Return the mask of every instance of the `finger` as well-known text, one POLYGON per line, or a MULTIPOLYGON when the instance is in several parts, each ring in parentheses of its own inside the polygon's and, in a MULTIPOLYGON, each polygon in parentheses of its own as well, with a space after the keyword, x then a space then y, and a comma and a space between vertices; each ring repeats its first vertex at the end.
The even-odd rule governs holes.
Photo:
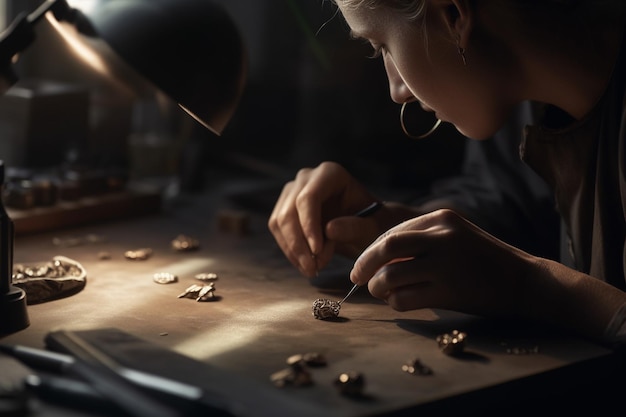
POLYGON ((292 182, 285 185, 280 195, 268 221, 268 226, 277 243, 289 261, 305 275, 310 277, 315 275, 316 271, 316 264, 302 230, 300 224, 293 201, 293 191, 297 186, 292 182))
POLYGON ((312 277, 316 275, 318 270, 318 257, 313 255, 308 247, 308 244, 303 237, 297 239, 292 235, 288 238, 283 237, 283 234, 275 235, 276 242, 279 246, 288 260, 293 265, 306 277, 312 277))
POLYGON ((334 242, 328 241, 325 244, 323 249, 321 253, 315 255, 316 261, 316 275, 327 266, 332 259, 334 255, 335 250, 335 246, 334 242))
POLYGON ((433 233, 437 233, 437 229, 426 229, 428 230, 411 231, 387 234, 383 239, 379 238, 362 253, 357 259, 354 264, 350 274, 350 280, 356 284, 363 285, 379 270, 386 265, 413 258, 419 258, 425 256, 434 244, 433 239, 433 233))
POLYGON ((425 285, 429 284, 430 274, 424 273, 422 266, 422 260, 414 258, 401 259, 403 260, 398 259, 380 268, 372 277, 368 283, 368 287, 373 296, 378 298, 385 299, 393 292, 400 288, 411 285, 425 285))
POLYGON ((459 219, 459 216, 451 210, 443 209, 442 209, 411 218, 400 223, 389 229, 379 236, 377 240, 383 239, 390 234, 408 231, 413 231, 424 230, 446 226, 459 219))
POLYGON ((295 203, 303 232, 313 253, 320 254, 323 250, 325 239, 323 231, 322 208, 324 204, 337 198, 339 194, 343 193, 346 187, 345 182, 345 175, 341 175, 342 171, 338 172, 339 168, 336 164, 328 163, 323 163, 315 169, 307 172, 307 176, 298 174, 297 181, 301 183, 301 188, 295 200, 295 203))
POLYGON ((447 225, 457 217, 453 212, 445 210, 428 214, 408 220, 390 229, 377 238, 356 260, 350 275, 352 282, 361 285, 365 284, 375 273, 380 268, 397 260, 415 257, 420 257, 432 249, 436 242, 445 237, 451 231, 447 225))
POLYGON ((400 311, 422 308, 438 308, 458 310, 469 313, 482 314, 494 309, 501 312, 508 308, 505 294, 509 291, 506 287, 512 284, 507 280, 490 278, 489 268, 485 269, 484 259, 494 259, 498 256, 480 256, 476 257, 475 253, 464 259, 462 254, 456 252, 451 262, 450 241, 443 242, 432 239, 423 255, 410 260, 386 264, 376 271, 367 284, 372 295, 385 301, 393 308, 400 311))
POLYGON ((406 311, 424 308, 447 308, 458 307, 464 304, 463 298, 468 295, 467 291, 455 291, 448 286, 446 281, 439 280, 438 271, 429 256, 425 258, 415 258, 386 265, 377 272, 368 283, 368 289, 374 297, 384 300, 389 306, 398 311, 406 311))

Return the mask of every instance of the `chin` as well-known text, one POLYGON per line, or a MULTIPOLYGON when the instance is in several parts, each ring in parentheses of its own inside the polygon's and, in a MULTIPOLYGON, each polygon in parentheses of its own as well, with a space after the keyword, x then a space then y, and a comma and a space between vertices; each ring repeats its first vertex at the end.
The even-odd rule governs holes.
POLYGON ((455 125, 456 129, 463 135, 471 139, 476 140, 483 140, 490 139, 497 131, 488 130, 490 131, 478 129, 466 128, 459 126, 455 125))

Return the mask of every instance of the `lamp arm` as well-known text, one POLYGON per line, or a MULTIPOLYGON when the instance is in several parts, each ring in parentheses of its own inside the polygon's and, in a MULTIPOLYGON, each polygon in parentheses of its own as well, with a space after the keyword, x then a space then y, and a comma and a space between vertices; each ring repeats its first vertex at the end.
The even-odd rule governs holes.
POLYGON ((48 0, 43 3, 34 11, 29 14, 24 12, 20 13, 5 30, 0 35, 0 94, 3 94, 9 88, 18 81, 18 77, 13 68, 13 64, 16 56, 30 46, 34 41, 36 37, 34 27, 47 12, 51 11, 57 19, 68 19, 72 14, 73 9, 67 4, 66 0, 48 0))
POLYGON ((66 15, 71 10, 72 10, 65 0, 47 0, 36 9, 27 16, 27 21, 32 25, 33 25, 43 18, 48 11, 52 11, 56 18, 60 20, 60 18, 66 15))
POLYGON ((13 68, 13 64, 15 56, 27 48, 35 40, 35 34, 33 29, 27 19, 28 15, 25 13, 21 13, 2 34, 0 41, 0 94, 2 94, 18 81, 18 77, 13 68))

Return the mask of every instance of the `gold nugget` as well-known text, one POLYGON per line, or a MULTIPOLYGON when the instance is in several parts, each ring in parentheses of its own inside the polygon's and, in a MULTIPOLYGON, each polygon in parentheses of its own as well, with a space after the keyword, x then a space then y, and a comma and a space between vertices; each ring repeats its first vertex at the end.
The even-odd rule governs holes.
POLYGON ((464 350, 467 336, 466 332, 461 332, 457 330, 453 330, 451 333, 447 333, 437 336, 436 340, 440 348, 445 354, 450 355, 456 355, 460 353, 464 350))

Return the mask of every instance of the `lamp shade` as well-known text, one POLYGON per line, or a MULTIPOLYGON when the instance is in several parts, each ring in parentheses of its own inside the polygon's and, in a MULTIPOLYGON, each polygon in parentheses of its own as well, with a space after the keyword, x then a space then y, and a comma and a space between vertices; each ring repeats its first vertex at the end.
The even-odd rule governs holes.
MULTIPOLYGON (((228 13, 220 6, 208 0, 98 0, 89 8, 81 12, 86 21, 81 30, 90 36, 96 36, 104 41, 134 70, 175 101, 187 112, 206 127, 220 135, 235 111, 244 86, 246 73, 246 53, 240 33, 228 13)), ((80 31, 82 25, 76 24, 80 31)))

